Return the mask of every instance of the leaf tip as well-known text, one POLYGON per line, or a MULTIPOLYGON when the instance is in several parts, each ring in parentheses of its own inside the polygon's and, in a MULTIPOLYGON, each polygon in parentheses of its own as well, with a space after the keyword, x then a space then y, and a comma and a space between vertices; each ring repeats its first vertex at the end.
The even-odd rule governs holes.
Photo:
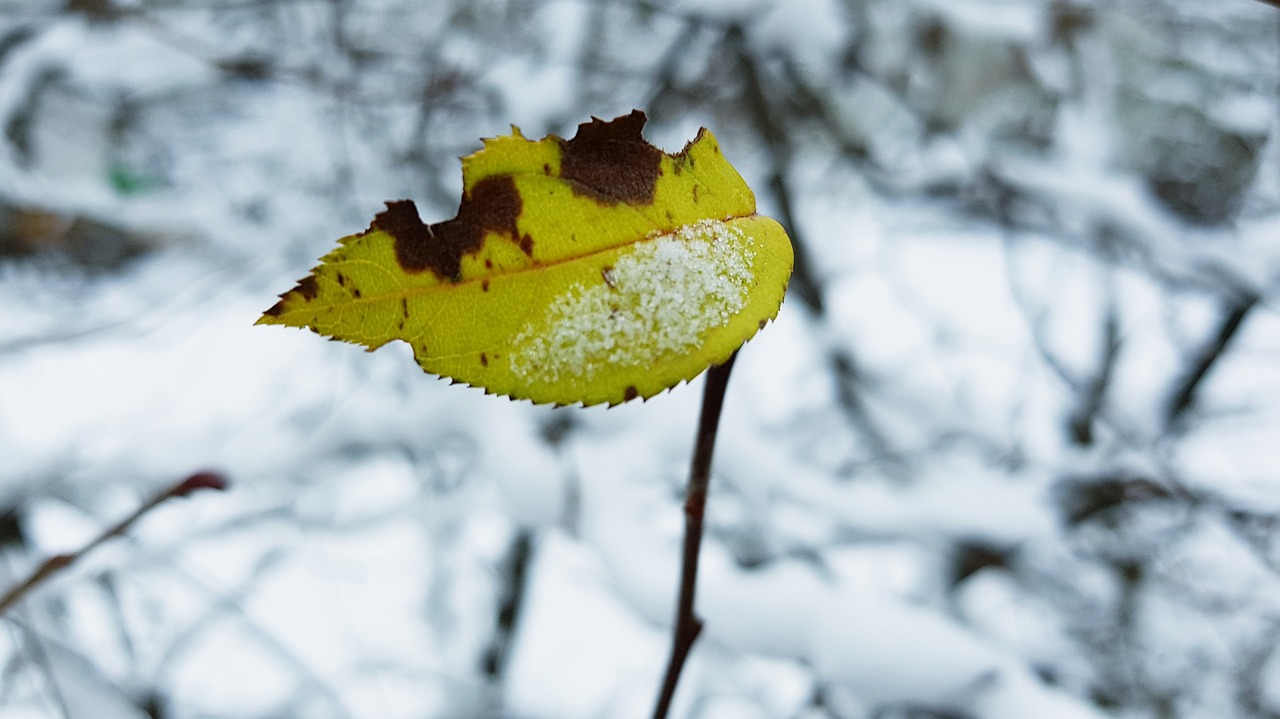
POLYGON ((271 325, 280 324, 279 315, 281 314, 280 303, 278 303, 262 313, 254 322, 254 326, 265 325, 271 325))
POLYGON ((311 274, 299 281, 293 289, 279 295, 279 300, 262 314, 255 323, 255 325, 287 325, 291 323, 283 318, 295 298, 304 303, 315 299, 319 294, 319 284, 315 274, 311 274))

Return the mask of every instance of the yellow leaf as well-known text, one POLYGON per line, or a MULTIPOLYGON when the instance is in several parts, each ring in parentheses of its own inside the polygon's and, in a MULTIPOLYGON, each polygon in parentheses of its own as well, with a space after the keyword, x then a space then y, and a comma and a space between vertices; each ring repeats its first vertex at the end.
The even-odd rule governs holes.
POLYGON ((776 221, 755 214, 755 197, 705 128, 679 153, 667 154, 642 139, 645 114, 637 111, 613 120, 584 122, 573 139, 526 140, 515 127, 510 136, 484 140, 484 149, 463 159, 463 196, 456 218, 426 226, 410 200, 390 202, 366 231, 340 239, 340 245, 257 322, 310 328, 323 335, 375 348, 395 339, 407 341, 425 371, 511 397, 556 404, 613 404, 657 394, 725 360, 778 312, 792 268, 791 242, 776 221))

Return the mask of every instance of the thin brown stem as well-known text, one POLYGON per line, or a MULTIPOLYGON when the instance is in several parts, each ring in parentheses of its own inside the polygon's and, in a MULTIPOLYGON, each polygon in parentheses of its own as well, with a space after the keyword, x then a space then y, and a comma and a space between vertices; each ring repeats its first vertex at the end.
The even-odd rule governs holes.
POLYGON ((198 489, 209 489, 224 490, 227 485, 226 479, 220 475, 212 472, 199 472, 188 477, 155 494, 145 502, 131 515, 105 530, 92 540, 75 552, 55 555, 44 562, 25 579, 0 596, 0 617, 22 598, 53 575, 73 564, 89 552, 112 538, 122 535, 138 520, 164 501, 176 497, 183 497, 198 489))
POLYGON ((702 621, 694 614, 694 604, 698 564, 714 446, 726 388, 732 366, 736 357, 736 352, 723 364, 711 367, 706 374, 703 402, 685 499, 685 533, 680 586, 676 612, 672 649, 665 676, 653 715, 654 719, 666 719, 683 666, 702 629, 702 621))

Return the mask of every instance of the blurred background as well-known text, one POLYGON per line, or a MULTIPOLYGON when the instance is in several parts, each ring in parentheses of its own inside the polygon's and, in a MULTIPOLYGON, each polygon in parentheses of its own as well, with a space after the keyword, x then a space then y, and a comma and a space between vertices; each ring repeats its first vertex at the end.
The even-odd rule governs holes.
POLYGON ((707 623, 681 684, 674 716, 702 719, 1280 718, 1280 109, 1280 8, 1258 0, 688 0, 10 0, 0 3, 0 588, 15 583, 49 554, 75 550, 166 485, 202 468, 225 473, 232 489, 173 500, 11 609, 0 633, 0 714, 7 719, 225 718, 606 719, 648 716, 667 657, 682 529, 681 499, 702 381, 614 409, 535 408, 423 375, 402 343, 369 354, 307 333, 251 324, 340 237, 364 229, 386 199, 414 198, 428 221, 452 217, 460 195, 459 158, 515 125, 534 138, 643 108, 650 141, 676 152, 705 125, 797 245, 797 267, 781 316, 743 349, 729 387, 712 486, 698 608, 707 623))

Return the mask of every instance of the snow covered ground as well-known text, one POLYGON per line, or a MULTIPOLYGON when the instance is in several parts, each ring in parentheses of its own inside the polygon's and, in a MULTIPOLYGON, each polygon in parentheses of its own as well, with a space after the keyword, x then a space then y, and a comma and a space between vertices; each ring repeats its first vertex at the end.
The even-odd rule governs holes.
POLYGON ((241 2, 0 3, 0 586, 16 581, 46 556, 79 547, 158 488, 205 467, 226 474, 233 488, 172 501, 22 602, 0 633, 0 717, 158 717, 647 717, 666 660, 682 529, 681 496, 700 399, 700 382, 612 409, 548 408, 498 399, 424 375, 401 343, 371 352, 252 323, 341 236, 364 228, 386 199, 413 197, 429 221, 452 215, 460 189, 457 158, 516 124, 531 138, 642 107, 651 141, 674 151, 706 124, 772 215, 790 226, 803 259, 780 317, 743 349, 730 383, 714 471, 698 608, 707 623, 676 698, 680 718, 904 718, 1272 717, 1280 713, 1280 470, 1280 142, 1280 11, 1261 2, 968 0, 743 2, 300 0, 241 2))

